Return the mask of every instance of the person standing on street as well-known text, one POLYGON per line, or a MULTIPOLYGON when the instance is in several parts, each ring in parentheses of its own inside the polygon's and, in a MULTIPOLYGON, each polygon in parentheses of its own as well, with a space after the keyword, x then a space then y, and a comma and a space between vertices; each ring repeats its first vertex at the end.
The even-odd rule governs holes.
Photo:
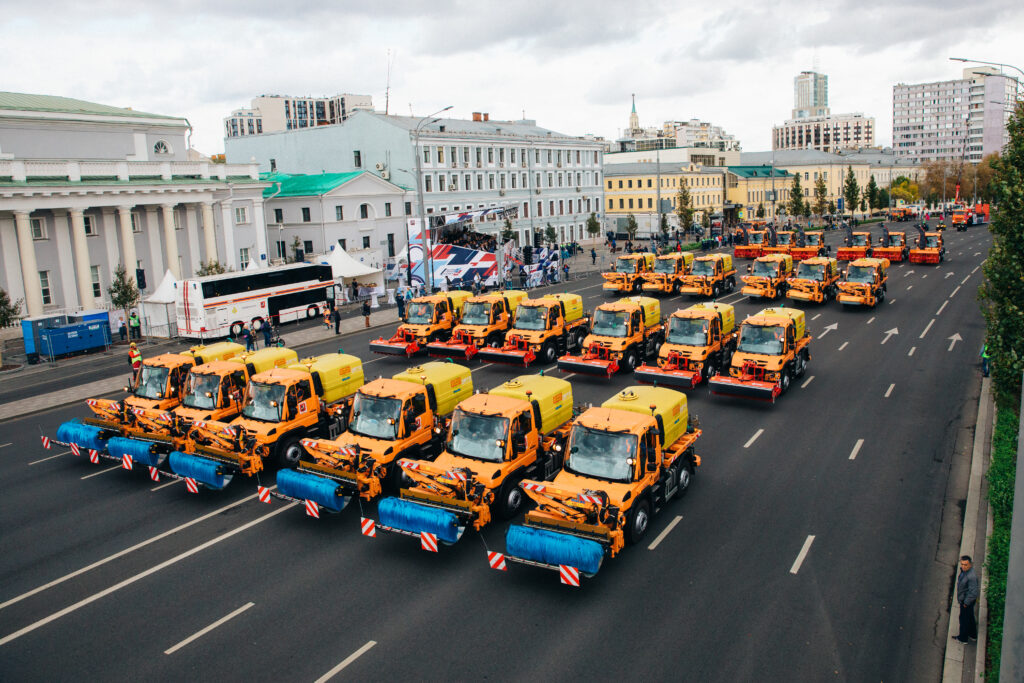
POLYGON ((396 304, 397 304, 399 320, 404 320, 405 317, 406 301, 404 294, 399 294, 396 298, 396 304))
MULTIPOLYGON (((332 318, 334 326, 334 330, 336 335, 340 334, 339 330, 341 318, 341 314, 340 309, 337 305, 335 305, 332 312, 332 318)), ((364 308, 369 304, 364 301, 364 308)))
POLYGON ((960 573, 957 579, 956 586, 957 601, 960 607, 959 618, 959 635, 951 637, 961 643, 977 640, 977 624, 974 612, 975 605, 980 595, 979 581, 974 571, 971 556, 965 555, 960 558, 960 573))
POLYGON ((133 374, 133 385, 137 385, 139 375, 142 365, 142 354, 138 349, 136 344, 134 341, 130 343, 129 358, 133 374))
POLYGON ((591 251, 592 265, 596 265, 596 258, 597 256, 596 249, 592 247, 591 251))
POLYGON ((370 323, 371 307, 369 300, 364 300, 362 307, 362 313, 364 317, 365 321, 365 327, 368 328, 370 327, 370 323))
POLYGON ((252 322, 247 326, 243 326, 243 335, 245 342, 247 352, 256 350, 256 332, 252 322))
POLYGON ((133 340, 140 340, 141 336, 140 332, 141 328, 141 323, 137 311, 133 311, 130 313, 128 322, 129 326, 130 338, 133 340))
POLYGON ((269 348, 271 346, 272 338, 272 329, 270 320, 269 318, 261 322, 261 328, 264 338, 265 348, 269 348))
POLYGON ((127 333, 127 329, 125 321, 123 316, 119 316, 118 321, 118 330, 120 341, 126 340, 127 333))

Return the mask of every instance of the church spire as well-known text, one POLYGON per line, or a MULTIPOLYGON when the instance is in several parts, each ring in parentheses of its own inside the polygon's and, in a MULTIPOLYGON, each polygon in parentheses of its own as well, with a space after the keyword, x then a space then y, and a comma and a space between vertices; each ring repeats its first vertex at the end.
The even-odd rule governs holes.
POLYGON ((636 93, 632 94, 632 113, 634 114, 636 113, 635 100, 635 94, 636 93))
POLYGON ((635 93, 632 96, 632 110, 629 119, 629 135, 638 135, 641 131, 635 105, 635 93))

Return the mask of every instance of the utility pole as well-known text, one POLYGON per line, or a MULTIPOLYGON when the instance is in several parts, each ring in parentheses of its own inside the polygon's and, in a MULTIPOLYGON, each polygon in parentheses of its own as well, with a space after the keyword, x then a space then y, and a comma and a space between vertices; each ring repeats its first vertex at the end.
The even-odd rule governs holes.
POLYGON ((660 165, 660 147, 656 152, 656 219, 657 221, 655 235, 661 232, 662 223, 660 186, 661 182, 660 165))
MULTIPOLYGON (((423 255, 423 267, 424 287, 427 294, 432 293, 432 267, 430 256, 428 235, 429 227, 427 223, 424 205, 424 191, 422 173, 422 154, 418 144, 420 130, 425 122, 433 123, 439 120, 433 117, 451 109, 452 104, 442 109, 421 119, 414 130, 414 153, 416 160, 416 176, 421 236, 423 255)), ((411 273, 412 264, 410 257, 408 265, 411 273)), ((411 247, 407 253, 411 258, 411 247)))

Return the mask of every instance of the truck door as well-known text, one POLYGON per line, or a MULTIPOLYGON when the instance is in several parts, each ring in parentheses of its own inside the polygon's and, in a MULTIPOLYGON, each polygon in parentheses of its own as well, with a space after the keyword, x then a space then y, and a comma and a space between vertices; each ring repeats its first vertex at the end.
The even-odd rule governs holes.
POLYGON ((427 413, 427 402, 425 394, 419 393, 411 398, 403 409, 403 415, 406 422, 406 435, 411 436, 420 432, 425 429, 429 431, 432 427, 432 421, 427 413))

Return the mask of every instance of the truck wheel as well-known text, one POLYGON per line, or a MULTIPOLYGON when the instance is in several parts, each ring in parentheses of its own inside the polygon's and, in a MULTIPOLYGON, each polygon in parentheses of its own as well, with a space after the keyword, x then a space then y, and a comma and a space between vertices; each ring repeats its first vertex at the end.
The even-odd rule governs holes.
POLYGON ((786 393, 791 383, 792 377, 792 367, 788 365, 781 371, 780 383, 781 393, 786 393))
POLYGON ((628 539, 631 544, 636 544, 642 539, 645 534, 649 524, 650 512, 650 507, 647 499, 641 499, 636 502, 628 519, 628 539))
POLYGON ((306 453, 300 444, 300 440, 296 437, 290 437, 279 445, 277 458, 278 464, 281 468, 295 468, 306 453))
POLYGON ((624 370, 628 372, 633 370, 636 366, 637 362, 637 353, 635 347, 630 347, 623 355, 621 367, 624 370))
POLYGON ((799 377, 803 376, 806 370, 807 363, 806 352, 802 351, 798 355, 796 361, 796 369, 795 376, 799 377))
POLYGON ((720 285, 717 283, 712 286, 712 298, 716 299, 720 296, 721 290, 720 285))
POLYGON ((678 489, 676 494, 676 498, 679 498, 686 494, 692 482, 694 473, 694 467, 692 461, 688 461, 681 465, 678 475, 678 489))
POLYGON ((886 291, 884 287, 880 289, 877 299, 879 303, 883 302, 885 299, 886 291))
POLYGON ((730 292, 734 290, 736 285, 735 278, 731 276, 727 278, 726 283, 727 291, 730 292))
POLYGON ((496 502, 498 509, 498 514, 505 520, 511 519, 519 513, 525 501, 525 498, 523 493, 514 477, 508 477, 500 488, 496 502))
POLYGON ((554 344, 550 341, 543 346, 540 356, 543 363, 548 364, 555 362, 557 356, 557 352, 554 344))

